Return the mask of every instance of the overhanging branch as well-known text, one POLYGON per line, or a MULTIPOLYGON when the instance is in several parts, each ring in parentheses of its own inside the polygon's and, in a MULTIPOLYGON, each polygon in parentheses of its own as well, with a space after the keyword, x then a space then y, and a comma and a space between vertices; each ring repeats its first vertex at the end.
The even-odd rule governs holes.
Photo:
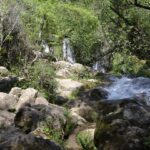
POLYGON ((138 1, 139 0, 134 0, 134 4, 136 7, 143 8, 143 9, 150 10, 150 6, 141 5, 138 1))
POLYGON ((132 24, 128 21, 129 20, 125 18, 119 11, 112 7, 109 8, 120 17, 127 25, 131 25, 132 24))

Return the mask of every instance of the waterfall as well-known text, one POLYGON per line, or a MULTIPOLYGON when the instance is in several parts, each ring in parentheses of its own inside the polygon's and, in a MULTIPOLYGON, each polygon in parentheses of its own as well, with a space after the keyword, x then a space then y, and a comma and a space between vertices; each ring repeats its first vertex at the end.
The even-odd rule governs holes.
POLYGON ((73 64, 76 62, 75 59, 75 57, 73 53, 73 50, 71 46, 70 41, 68 38, 64 38, 63 41, 63 56, 64 60, 65 60, 73 64))
POLYGON ((108 92, 108 100, 114 100, 130 98, 137 98, 144 99, 148 102, 150 103, 150 79, 148 78, 141 77, 133 78, 124 77, 118 78, 117 77, 112 79, 112 84, 108 87, 103 88, 108 92))
POLYGON ((92 70, 95 71, 103 73, 106 73, 106 70, 104 69, 99 61, 98 61, 92 66, 92 70))
POLYGON ((44 52, 48 54, 49 52, 50 54, 50 49, 48 45, 45 41, 42 41, 42 47, 44 48, 44 52))

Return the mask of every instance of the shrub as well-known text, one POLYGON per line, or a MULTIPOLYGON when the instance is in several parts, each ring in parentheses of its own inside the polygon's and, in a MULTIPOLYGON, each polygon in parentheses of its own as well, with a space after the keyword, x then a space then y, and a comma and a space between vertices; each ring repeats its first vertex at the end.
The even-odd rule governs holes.
POLYGON ((25 74, 25 79, 21 86, 23 86, 23 88, 32 87, 39 90, 44 96, 46 98, 51 102, 54 102, 56 95, 56 89, 57 85, 55 79, 55 74, 54 70, 51 65, 50 63, 42 61, 37 61, 39 62, 34 62, 36 63, 32 66, 28 66, 27 72, 25 74))
POLYGON ((51 140, 54 141, 62 146, 63 146, 64 143, 63 134, 60 130, 57 130, 49 127, 45 127, 43 130, 44 134, 51 140))
POLYGON ((67 119, 66 126, 65 124, 64 131, 64 139, 67 139, 69 136, 77 126, 77 124, 74 124, 72 121, 72 119, 70 115, 70 112, 66 109, 64 113, 64 114, 67 119))
POLYGON ((132 74, 136 74, 142 69, 146 62, 143 60, 138 59, 137 57, 132 55, 133 56, 128 55, 124 53, 115 53, 113 59, 113 72, 116 73, 121 74, 119 73, 132 74))
POLYGON ((93 139, 91 133, 87 131, 88 132, 81 131, 83 132, 80 132, 77 136, 77 140, 80 145, 81 145, 84 150, 96 150, 96 147, 94 146, 93 139))

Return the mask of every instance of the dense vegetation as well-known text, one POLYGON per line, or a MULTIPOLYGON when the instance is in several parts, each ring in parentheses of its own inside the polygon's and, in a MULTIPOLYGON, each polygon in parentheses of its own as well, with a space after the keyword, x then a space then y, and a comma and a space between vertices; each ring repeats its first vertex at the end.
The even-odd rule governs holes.
MULTIPOLYGON (((127 142, 131 147, 143 141, 146 147, 150 148, 150 139, 147 133, 149 129, 148 123, 149 111, 143 102, 131 102, 117 104, 117 107, 106 105, 95 99, 107 99, 108 92, 102 89, 94 88, 98 85, 105 85, 105 74, 98 72, 92 72, 90 67, 97 62, 109 73, 117 75, 129 75, 150 77, 150 8, 150 0, 0 0, 0 65, 2 72, 5 68, 7 72, 0 73, 0 84, 4 83, 15 74, 16 81, 9 87, 16 86, 25 89, 31 87, 39 91, 33 98, 36 104, 45 104, 40 106, 25 105, 25 111, 29 112, 29 116, 24 115, 27 119, 27 127, 33 119, 33 126, 37 118, 41 121, 40 128, 36 132, 40 131, 50 140, 58 142, 63 148, 72 133, 74 133, 73 140, 85 150, 95 150, 99 145, 106 144, 106 150, 110 141, 107 139, 112 138, 111 140, 117 139, 115 145, 122 143, 126 136, 132 139, 133 143, 127 142), (68 60, 63 57, 63 46, 64 38, 68 40, 72 51, 78 64, 73 65, 70 63, 56 60, 68 60), (79 132, 84 127, 88 127, 97 128, 97 134, 93 142, 93 135, 95 130, 83 132, 79 132), (45 43, 53 52, 46 54, 44 45, 45 43), (121 133, 126 132, 130 134, 120 138, 121 133), (98 116, 101 116, 98 120, 97 127, 95 127, 95 123, 98 116), (29 109, 35 113, 32 118, 29 109), (54 128, 58 122, 59 129, 54 128), (115 138, 116 133, 119 134, 119 138, 115 138), (41 118, 44 118, 45 125, 41 118), (98 113, 94 111, 98 108, 98 113), (42 113, 37 115, 42 109, 42 113), (120 128, 119 124, 124 126, 120 128), (132 109, 133 111, 133 120, 132 117, 132 109), (43 101, 42 103, 37 101, 43 101), (50 104, 53 103, 58 105, 50 104)), ((132 99, 147 99, 147 93, 141 91, 138 96, 132 99)), ((21 91, 17 96, 20 100, 21 91)), ((145 84, 148 80, 147 79, 141 84, 145 84)), ((8 109, 10 113, 15 111, 8 109)), ((22 120, 26 122, 24 118, 22 120)), ((25 125, 21 125, 21 128, 25 125)))
POLYGON ((150 36, 150 30, 149 21, 150 13, 149 2, 146 0, 136 1, 138 0, 100 0, 102 1, 94 0, 69 0, 65 1, 53 0, 24 0, 18 1, 16 0, 1 1, 1 6, 0 34, 1 38, 0 51, 0 61, 1 65, 5 65, 11 67, 11 65, 22 64, 26 65, 33 58, 32 53, 32 49, 41 51, 42 49, 41 45, 44 40, 49 46, 54 48, 54 54, 57 59, 61 59, 62 53, 61 51, 62 47, 62 41, 64 37, 68 37, 72 44, 78 62, 83 64, 90 65, 97 61, 101 61, 107 69, 111 69, 116 73, 131 73, 136 74, 149 66, 150 50, 150 44, 149 40, 150 36))

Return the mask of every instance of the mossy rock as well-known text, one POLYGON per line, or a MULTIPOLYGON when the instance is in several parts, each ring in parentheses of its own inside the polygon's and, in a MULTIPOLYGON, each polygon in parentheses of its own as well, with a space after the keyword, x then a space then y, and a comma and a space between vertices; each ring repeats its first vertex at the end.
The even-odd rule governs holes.
POLYGON ((106 105, 102 105, 99 107, 102 111, 99 111, 99 117, 96 125, 96 129, 94 137, 94 143, 98 150, 128 150, 148 150, 147 146, 144 143, 145 138, 150 136, 149 132, 149 128, 150 122, 148 118, 150 118, 149 114, 150 110, 143 102, 136 100, 122 100, 120 101, 114 101, 109 103, 107 102, 102 102, 106 105))

